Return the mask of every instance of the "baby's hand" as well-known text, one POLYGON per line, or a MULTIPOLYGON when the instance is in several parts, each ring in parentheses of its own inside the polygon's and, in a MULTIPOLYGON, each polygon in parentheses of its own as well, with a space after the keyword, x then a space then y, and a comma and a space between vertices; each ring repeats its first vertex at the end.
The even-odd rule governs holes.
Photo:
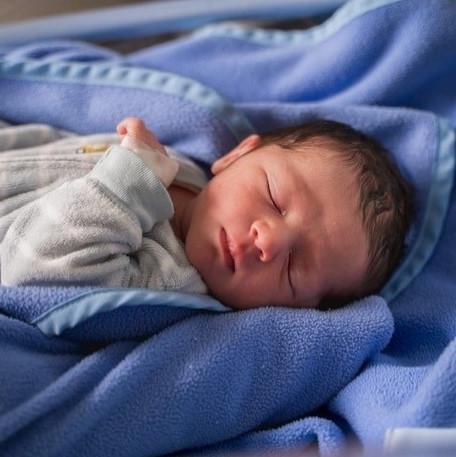
POLYGON ((117 126, 117 132, 121 138, 123 146, 133 149, 154 149, 167 156, 166 150, 151 131, 146 127, 142 119, 134 117, 128 117, 121 121, 117 126))
POLYGON ((133 117, 126 118, 117 125, 117 132, 121 138, 121 146, 129 149, 139 156, 149 168, 153 170, 165 187, 169 186, 177 174, 179 166, 177 162, 169 157, 164 146, 158 140, 154 135, 145 125, 141 119, 133 117))

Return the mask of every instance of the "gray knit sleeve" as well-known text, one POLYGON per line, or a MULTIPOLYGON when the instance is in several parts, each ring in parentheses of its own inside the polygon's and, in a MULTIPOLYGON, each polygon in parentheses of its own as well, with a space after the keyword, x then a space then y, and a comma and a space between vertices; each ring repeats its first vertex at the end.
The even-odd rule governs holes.
POLYGON ((169 219, 173 214, 173 205, 168 193, 154 172, 134 153, 120 146, 113 146, 103 156, 88 175, 66 183, 22 208, 6 234, 1 247, 1 281, 3 285, 61 285, 65 284, 128 287, 141 272, 134 253, 140 249, 144 233, 150 231, 156 223, 169 219))

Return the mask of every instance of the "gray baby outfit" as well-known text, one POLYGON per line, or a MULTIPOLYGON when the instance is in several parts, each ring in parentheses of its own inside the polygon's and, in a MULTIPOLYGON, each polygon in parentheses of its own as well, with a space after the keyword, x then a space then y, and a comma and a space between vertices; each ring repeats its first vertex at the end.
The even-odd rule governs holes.
MULTIPOLYGON (((30 285, 88 285, 112 287, 139 287, 186 292, 206 293, 207 289, 197 271, 188 261, 181 242, 176 238, 169 222, 174 210, 169 194, 157 174, 133 150, 120 146, 116 135, 103 134, 80 137, 42 125, 32 125, 17 127, 0 124, 0 249, 1 284, 7 286, 30 285), (105 153, 85 154, 78 152, 80 146, 86 143, 105 143, 113 145, 105 153)), ((176 156, 179 167, 174 183, 194 189, 200 189, 207 182, 202 170, 190 161, 176 156)))

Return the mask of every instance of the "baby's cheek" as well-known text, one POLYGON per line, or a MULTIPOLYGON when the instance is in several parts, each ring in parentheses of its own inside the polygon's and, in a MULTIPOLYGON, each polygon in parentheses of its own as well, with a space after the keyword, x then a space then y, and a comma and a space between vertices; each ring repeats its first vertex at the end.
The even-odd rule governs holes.
POLYGON ((258 281, 252 281, 247 278, 245 278, 235 284, 229 284, 225 291, 225 294, 228 305, 236 309, 251 309, 270 305, 272 297, 274 297, 275 288, 265 283, 258 284, 258 281))

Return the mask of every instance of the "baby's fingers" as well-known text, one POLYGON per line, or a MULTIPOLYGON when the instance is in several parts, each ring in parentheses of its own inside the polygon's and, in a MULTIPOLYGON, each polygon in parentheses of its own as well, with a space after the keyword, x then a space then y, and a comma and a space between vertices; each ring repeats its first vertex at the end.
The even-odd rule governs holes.
POLYGON ((124 136, 127 132, 127 130, 124 124, 120 123, 117 126, 116 130, 118 135, 120 136, 124 136))
POLYGON ((118 124, 116 129, 118 134, 121 136, 125 135, 130 132, 134 134, 138 131, 144 130, 146 129, 144 123, 140 118, 134 117, 126 117, 118 124))

